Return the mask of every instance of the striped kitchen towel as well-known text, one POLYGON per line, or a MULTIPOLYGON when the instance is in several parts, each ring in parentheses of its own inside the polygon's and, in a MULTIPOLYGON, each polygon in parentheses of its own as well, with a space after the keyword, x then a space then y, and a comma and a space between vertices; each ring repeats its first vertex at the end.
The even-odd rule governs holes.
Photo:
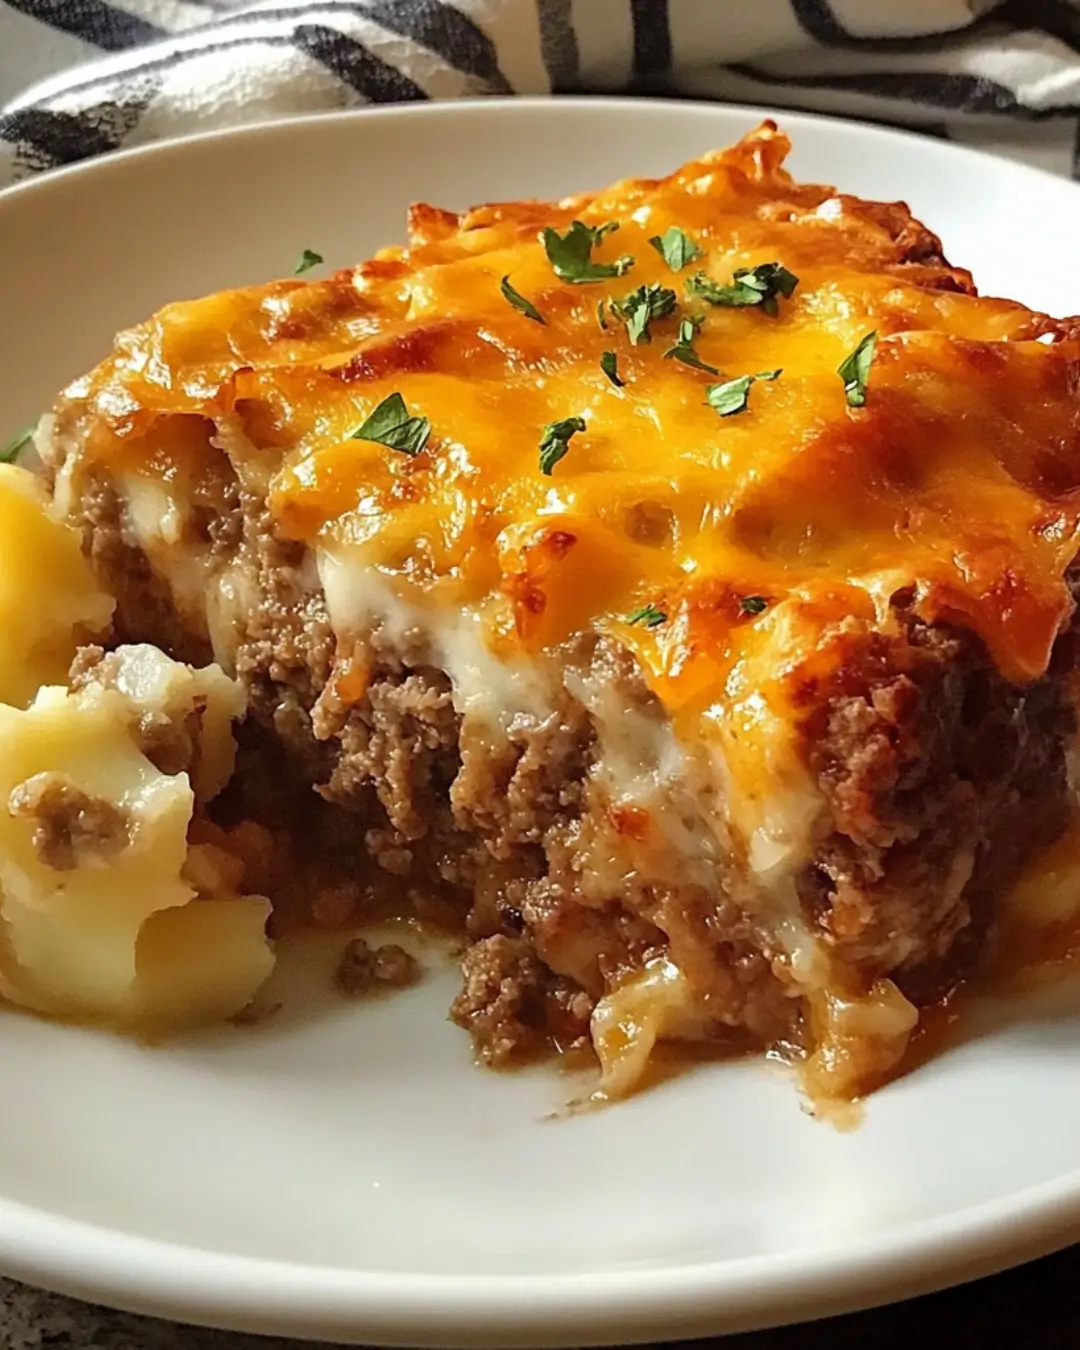
POLYGON ((490 95, 617 91, 697 97, 815 110, 910 125, 1080 177, 1080 0, 262 0, 0 0, 0 186, 99 154, 178 135, 303 113, 375 103, 490 95))

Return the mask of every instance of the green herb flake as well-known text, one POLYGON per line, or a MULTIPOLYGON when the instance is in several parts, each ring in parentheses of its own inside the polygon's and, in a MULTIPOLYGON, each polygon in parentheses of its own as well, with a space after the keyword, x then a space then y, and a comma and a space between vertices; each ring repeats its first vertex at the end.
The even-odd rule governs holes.
POLYGON ((626 616, 626 623, 633 626, 640 624, 650 629, 657 627, 667 621, 668 615, 650 602, 626 616))
POLYGON ((500 284, 500 290, 503 297, 511 306, 529 318, 542 325, 546 324, 546 320, 533 303, 519 293, 511 284, 508 275, 502 278, 500 284))
POLYGON ((618 375, 618 361, 617 354, 610 350, 605 350, 602 354, 600 360, 600 367, 610 382, 617 387, 624 387, 625 381, 618 375))
POLYGON ((598 326, 602 331, 607 331, 609 326, 605 313, 606 303, 605 299, 597 302, 596 315, 598 326))
POLYGON ((870 368, 875 354, 878 334, 875 330, 865 335, 853 351, 838 367, 837 372, 843 381, 847 404, 852 407, 863 407, 866 401, 866 393, 870 368))
POLYGON ((722 286, 713 280, 703 271, 698 271, 686 281, 685 290, 687 299, 694 298, 704 299, 708 303, 716 305, 733 304, 738 303, 733 299, 728 300, 725 296, 735 288, 722 286))
POLYGON ((430 433, 430 423, 426 417, 409 416, 402 395, 396 392, 383 399, 350 438, 375 442, 413 457, 419 455, 424 448, 430 433))
POLYGON ((739 269, 734 272, 732 284, 720 285, 700 271, 687 281, 688 294, 699 296, 708 303, 716 306, 737 307, 759 306, 772 318, 779 313, 779 297, 790 298, 798 283, 798 278, 778 262, 770 262, 748 269, 739 269))
POLYGON ((701 322, 687 317, 680 322, 679 334, 676 343, 664 353, 665 358, 677 360, 684 364, 714 375, 719 373, 718 369, 704 362, 696 352, 692 345, 701 322))
POLYGON ((531 319, 538 324, 545 324, 547 321, 533 302, 525 298, 519 290, 514 290, 509 277, 504 277, 498 286, 506 303, 521 312, 527 319, 531 319))
POLYGON ((541 472, 550 477, 556 464, 568 453, 570 439, 577 433, 585 430, 586 422, 580 415, 571 417, 550 423, 544 428, 539 448, 539 461, 541 472))
POLYGON ((707 401, 720 416, 730 416, 747 410, 750 387, 758 380, 773 381, 782 373, 781 368, 751 375, 745 375, 732 380, 708 386, 706 390, 707 401))
POLYGON ((704 252, 693 239, 677 227, 671 226, 663 235, 649 238, 648 242, 662 257, 672 272, 677 273, 694 261, 704 256, 704 252))
POLYGON ((0 452, 0 463, 15 463, 23 449, 33 441, 35 431, 35 427, 28 427, 13 438, 0 452))
POLYGON ((741 612, 745 615, 759 615, 767 608, 768 602, 766 598, 760 595, 750 595, 741 598, 739 602, 741 612))
POLYGON ((294 275, 300 275, 323 263, 324 259, 322 255, 310 249, 305 248, 301 253, 293 270, 294 275))
POLYGON ((676 306, 676 293, 655 283, 638 287, 621 301, 612 301, 612 309, 626 325, 630 341, 635 345, 651 342, 650 325, 652 321, 670 314, 676 306))
POLYGON ((575 284, 591 282, 622 276, 633 266, 634 258, 630 255, 624 255, 612 263, 594 262, 591 257, 593 247, 601 241, 605 235, 620 228, 615 221, 596 227, 588 226, 576 219, 564 236, 548 226, 543 230, 542 238, 547 256, 556 274, 560 279, 575 284))

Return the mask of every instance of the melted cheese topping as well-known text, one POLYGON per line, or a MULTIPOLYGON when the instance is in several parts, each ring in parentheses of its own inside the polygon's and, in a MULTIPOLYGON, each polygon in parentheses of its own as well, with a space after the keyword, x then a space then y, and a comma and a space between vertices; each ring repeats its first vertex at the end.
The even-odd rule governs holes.
MULTIPOLYGON (((836 632, 887 624, 889 597, 911 589, 922 617, 966 624, 983 638, 1004 674, 1021 681, 1039 675, 1072 604, 1062 576, 1077 550, 1080 525, 1080 344, 1072 329, 1009 301, 976 297, 967 274, 942 263, 937 241, 899 205, 883 206, 793 181, 782 167, 788 140, 768 123, 731 150, 709 155, 660 180, 627 180, 593 196, 479 207, 460 216, 420 205, 410 215, 410 243, 325 280, 288 280, 173 305, 119 338, 113 357, 70 390, 59 423, 86 428, 86 452, 107 461, 174 551, 192 502, 211 489, 228 453, 246 486, 267 496, 279 532, 312 544, 335 616, 368 612, 348 596, 382 589, 405 615, 465 616, 440 638, 483 701, 527 704, 538 697, 527 666, 584 631, 608 632, 633 649, 683 742, 710 745, 753 870, 789 871, 817 805, 795 746, 800 692, 843 660, 836 632), (685 280, 699 268, 723 285, 738 269, 776 260, 800 279, 774 318, 760 307, 714 308, 685 293, 685 280), (545 226, 565 232, 573 221, 620 225, 592 250, 595 260, 635 259, 625 277, 575 286, 556 277, 541 241, 545 226), (432 425, 427 448, 414 458, 351 434, 391 392, 432 425), (652 282, 675 289, 679 304, 639 346, 613 316, 600 328, 596 306, 652 282), (849 407, 837 367, 871 329, 880 334, 864 407, 849 407), (752 385, 747 410, 722 419, 705 400, 709 382, 779 368, 780 377, 752 385), (540 471, 538 447, 545 425, 573 415, 586 423, 550 477, 540 471), (664 356, 686 314, 704 315, 695 350, 722 374, 715 378, 664 356), (704 253, 675 276, 649 240, 677 225, 704 253), (503 275, 542 312, 542 325, 510 306, 499 291, 503 275), (642 603, 658 605, 668 620, 652 629, 624 621, 642 603), (617 351, 624 387, 614 387, 599 367, 602 351, 617 351), (762 614, 743 613, 741 597, 765 597, 762 614)), ((210 614, 210 631, 227 630, 227 615, 210 614)), ((203 590, 197 567, 187 586, 203 590)))

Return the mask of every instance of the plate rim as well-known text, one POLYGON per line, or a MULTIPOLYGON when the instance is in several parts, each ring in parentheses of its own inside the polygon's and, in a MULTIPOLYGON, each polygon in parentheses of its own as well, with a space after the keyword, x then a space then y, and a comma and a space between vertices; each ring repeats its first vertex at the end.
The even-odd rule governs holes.
MULTIPOLYGON (((360 1270, 247 1257, 128 1234, 0 1197, 0 1271, 43 1288, 133 1312, 233 1330, 384 1345, 451 1347, 582 1346, 733 1333, 879 1306, 992 1274, 1080 1241, 1080 1161, 1059 1177, 930 1219, 904 1224, 872 1239, 782 1254, 556 1275, 499 1274, 459 1275, 360 1270)), ((407 119, 488 117, 505 108, 533 117, 586 116, 614 110, 686 118, 687 100, 593 96, 481 98, 350 109, 266 119, 245 126, 165 139, 50 171, 0 190, 0 221, 24 199, 47 195, 83 178, 123 177, 146 159, 182 160, 221 145, 292 134, 316 134, 322 125, 407 119)), ((1078 192, 1079 185, 1046 170, 912 131, 849 118, 741 103, 690 100, 702 117, 777 118, 786 129, 826 126, 853 139, 914 143, 925 156, 968 165, 973 157, 1021 178, 1032 176, 1054 191, 1078 192)))
POLYGON ((909 1223, 858 1245, 843 1242, 814 1250, 658 1267, 549 1275, 500 1274, 468 1275, 365 1271, 247 1257, 131 1235, 0 1198, 0 1271, 9 1276, 51 1291, 147 1316, 237 1331, 388 1346, 475 1350, 485 1347, 583 1347, 724 1335, 807 1321, 877 1307, 976 1280, 1062 1249, 1080 1237, 1080 1172, 1079 1167, 1061 1177, 936 1218, 909 1223))
POLYGON ((28 194, 45 193, 76 178, 124 173, 129 165, 148 157, 183 157, 220 142, 253 140, 277 133, 312 130, 323 124, 488 115, 502 108, 548 116, 574 112, 590 114, 596 109, 619 109, 635 113, 646 107, 654 115, 678 118, 691 109, 703 116, 734 114, 782 123, 782 127, 823 126, 875 142, 883 138, 922 149, 925 154, 967 163, 973 158, 1017 175, 1028 176, 1067 192, 1080 192, 1080 182, 1060 176, 1051 170, 901 126, 807 110, 732 101, 615 95, 560 95, 483 96, 348 108, 266 118, 239 126, 165 137, 146 144, 118 150, 47 170, 0 188, 0 209, 28 194))

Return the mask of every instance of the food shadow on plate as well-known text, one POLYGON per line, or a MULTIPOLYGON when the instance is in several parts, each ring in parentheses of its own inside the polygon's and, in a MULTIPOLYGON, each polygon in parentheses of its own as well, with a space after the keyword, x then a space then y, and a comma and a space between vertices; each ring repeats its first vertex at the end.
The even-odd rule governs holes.
POLYGON ((1080 1014, 1080 970, 1069 973, 1042 971, 1020 976, 994 991, 966 990, 959 999, 925 1010, 898 1077, 904 1077, 936 1061, 946 1061, 950 1054, 981 1042, 1002 1037, 1034 1043, 1055 1053, 1075 1049, 1080 1052, 1075 1033, 1076 1021, 1080 1014))

